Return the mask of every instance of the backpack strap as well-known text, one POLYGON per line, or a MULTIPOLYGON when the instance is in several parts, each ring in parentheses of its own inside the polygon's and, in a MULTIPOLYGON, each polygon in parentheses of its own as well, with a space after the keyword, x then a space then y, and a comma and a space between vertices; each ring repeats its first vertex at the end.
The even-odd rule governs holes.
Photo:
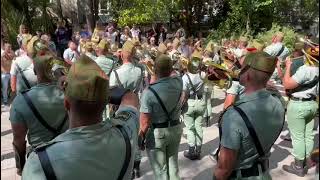
POLYGON ((192 90, 194 94, 193 94, 197 99, 198 97, 197 92, 195 86, 194 86, 188 73, 186 73, 186 75, 188 79, 191 86, 192 90))
POLYGON ((159 103, 161 107, 165 113, 168 119, 168 121, 171 121, 170 115, 165 106, 163 102, 156 91, 150 86, 148 88, 154 95, 159 103))
POLYGON ((65 116, 62 122, 58 127, 59 128, 55 129, 48 124, 41 115, 32 102, 30 98, 27 93, 27 91, 23 91, 22 94, 27 104, 35 116, 42 125, 48 130, 54 134, 54 136, 57 136, 60 132, 63 126, 67 120, 68 118, 67 113, 65 116))
POLYGON ((118 128, 123 136, 125 141, 126 147, 125 159, 119 175, 117 179, 118 180, 123 180, 123 178, 127 171, 130 163, 131 157, 131 145, 129 137, 127 133, 124 129, 123 126, 119 125, 117 125, 116 128, 118 128))
POLYGON ((119 78, 119 76, 116 70, 113 70, 114 73, 118 84, 121 88, 125 88, 124 87, 119 78))
POLYGON ((254 143, 260 157, 264 157, 265 155, 265 153, 260 142, 256 132, 254 128, 254 127, 250 121, 248 117, 240 107, 234 106, 234 108, 240 115, 244 121, 251 137, 252 137, 254 143))
POLYGON ((283 44, 280 50, 277 54, 276 57, 280 56, 284 50, 285 48, 285 46, 283 44))
POLYGON ((16 66, 18 70, 21 75, 21 77, 28 89, 32 88, 31 87, 31 86, 25 76, 22 70, 18 65, 17 63, 16 66))
POLYGON ((37 148, 36 152, 40 161, 41 166, 43 170, 47 180, 57 180, 57 178, 56 176, 53 168, 47 153, 45 147, 43 147, 38 149, 37 148))
POLYGON ((140 89, 139 88, 143 79, 143 72, 142 68, 139 67, 139 68, 141 71, 140 77, 136 86, 134 90, 134 93, 138 94, 136 93, 138 93, 140 89))

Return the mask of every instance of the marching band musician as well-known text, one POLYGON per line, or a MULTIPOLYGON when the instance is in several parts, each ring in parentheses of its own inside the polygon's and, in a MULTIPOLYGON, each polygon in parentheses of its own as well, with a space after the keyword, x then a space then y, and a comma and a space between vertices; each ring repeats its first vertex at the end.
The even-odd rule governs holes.
MULTIPOLYGON (((318 105, 316 101, 318 84, 319 80, 319 72, 318 65, 305 64, 298 68, 294 74, 290 74, 292 66, 292 61, 290 57, 288 57, 285 62, 286 68, 283 79, 283 84, 285 88, 291 90, 290 99, 287 108, 287 117, 288 127, 291 135, 292 141, 293 150, 292 154, 295 158, 293 162, 289 165, 284 165, 283 169, 288 172, 294 174, 298 176, 303 177, 307 174, 309 166, 310 156, 313 149, 314 143, 313 126, 314 128, 314 118, 317 113, 318 105)), ((307 52, 306 59, 312 57, 319 61, 319 46, 314 48, 308 48, 307 52)))
POLYGON ((188 69, 182 78, 183 82, 183 90, 188 96, 188 109, 184 116, 184 122, 186 126, 187 130, 187 138, 189 147, 187 151, 184 151, 184 156, 189 159, 192 160, 200 159, 201 150, 203 138, 203 131, 202 127, 204 118, 203 118, 206 108, 206 104, 207 98, 206 96, 208 93, 204 91, 204 83, 200 76, 199 67, 200 69, 200 63, 202 59, 200 52, 197 51, 193 53, 191 60, 188 65, 188 69))

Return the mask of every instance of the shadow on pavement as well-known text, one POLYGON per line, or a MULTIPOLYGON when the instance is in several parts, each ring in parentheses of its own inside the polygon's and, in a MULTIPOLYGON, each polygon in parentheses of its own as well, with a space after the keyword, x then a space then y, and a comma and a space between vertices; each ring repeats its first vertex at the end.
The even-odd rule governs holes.
POLYGON ((4 136, 12 133, 13 132, 12 129, 8 129, 10 130, 6 130, 1 132, 1 136, 4 136))

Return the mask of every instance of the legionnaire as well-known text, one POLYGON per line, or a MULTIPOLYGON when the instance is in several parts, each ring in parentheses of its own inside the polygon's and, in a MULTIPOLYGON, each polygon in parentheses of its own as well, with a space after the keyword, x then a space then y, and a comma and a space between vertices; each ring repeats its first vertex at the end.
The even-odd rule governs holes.
POLYGON ((13 144, 16 156, 16 165, 20 176, 25 162, 26 150, 26 143, 25 138, 27 134, 28 143, 29 143, 33 149, 40 145, 49 141, 59 134, 65 131, 68 127, 67 114, 63 106, 63 100, 64 96, 62 91, 58 87, 54 80, 51 69, 53 65, 52 61, 53 57, 49 55, 38 55, 33 59, 34 69, 39 83, 31 88, 31 89, 23 91, 17 95, 12 104, 10 112, 10 117, 13 133, 13 144))
POLYGON ((134 148, 137 142, 138 118, 139 115, 137 109, 139 101, 136 95, 130 92, 119 94, 120 107, 115 117, 101 123, 103 110, 105 108, 109 94, 108 81, 106 75, 96 63, 86 56, 82 55, 79 60, 72 65, 66 79, 65 86, 65 91, 64 106, 67 110, 70 119, 69 128, 65 133, 61 134, 51 141, 39 147, 31 153, 24 168, 22 178, 25 179, 53 179, 74 179, 85 180, 90 179, 101 180, 106 178, 111 180, 122 179, 130 179, 134 156, 135 152, 134 148))
POLYGON ((157 49, 158 52, 162 54, 167 54, 167 48, 165 44, 164 43, 160 43, 158 48, 157 49))
POLYGON ((283 105, 279 99, 271 93, 265 89, 268 81, 276 67, 277 59, 264 52, 256 52, 247 55, 240 73, 240 84, 245 87, 244 94, 236 103, 225 111, 219 124, 220 138, 220 145, 218 153, 218 163, 214 171, 214 179, 272 179, 268 172, 268 158, 270 149, 280 134, 284 121, 285 110, 283 105))
MULTIPOLYGON (((132 62, 132 57, 135 52, 135 46, 133 41, 129 40, 124 43, 121 54, 121 56, 123 63, 121 66, 111 72, 109 86, 113 87, 117 86, 122 88, 129 89, 135 93, 137 94, 141 92, 142 88, 142 84, 144 76, 143 77, 143 72, 142 68, 133 63, 132 62)), ((135 159, 134 166, 133 178, 139 178, 140 176, 140 171, 141 153, 137 145, 136 147, 137 151, 135 159)), ((116 111, 114 110, 110 110, 111 115, 110 115, 112 118, 112 113, 116 111)))
POLYGON ((201 54, 193 53, 191 61, 188 65, 188 70, 182 78, 183 82, 183 89, 188 96, 188 109, 184 116, 184 122, 186 126, 187 130, 187 138, 189 149, 186 151, 184 151, 184 156, 191 160, 200 159, 201 150, 203 138, 203 129, 202 129, 204 117, 203 117, 207 107, 206 104, 208 92, 204 92, 204 83, 200 76, 200 72, 199 71, 201 59, 201 54))
MULTIPOLYGON (((292 141, 293 150, 292 154, 296 160, 289 165, 284 165, 283 169, 288 172, 296 175, 302 177, 304 177, 308 170, 308 161, 314 145, 314 136, 313 132, 314 122, 314 117, 316 116, 318 108, 318 104, 316 101, 318 91, 317 89, 319 85, 319 72, 318 65, 313 64, 307 64, 307 62, 303 65, 298 68, 295 73, 292 73, 292 62, 291 58, 287 58, 285 62, 286 64, 286 70, 284 74, 283 83, 286 90, 291 90, 289 102, 287 108, 287 117, 288 127, 291 135, 292 141)), ((308 55, 304 58, 314 58, 319 61, 319 46, 314 48, 309 48, 306 52, 308 55)))
POLYGON ((116 62, 111 59, 112 58, 107 58, 106 56, 108 52, 110 45, 106 40, 102 39, 96 48, 96 53, 98 57, 97 57, 95 61, 98 65, 105 73, 105 74, 109 76, 112 71, 114 67, 116 62))
POLYGON ((12 62, 11 67, 10 73, 11 75, 11 89, 13 93, 15 93, 13 92, 19 93, 27 89, 29 89, 37 83, 37 78, 33 70, 33 65, 31 57, 33 52, 30 51, 28 47, 33 47, 33 43, 38 39, 37 35, 32 38, 27 36, 27 37, 22 40, 22 47, 23 49, 26 53, 21 54, 19 57, 16 57, 15 61, 12 62))
POLYGON ((85 55, 92 59, 92 60, 96 60, 97 59, 97 55, 96 57, 95 54, 93 47, 93 43, 89 41, 87 41, 84 47, 85 47, 85 55))
MULTIPOLYGON (((140 111, 140 125, 139 136, 142 140, 145 139, 145 145, 150 163, 156 180, 171 179, 180 179, 178 165, 178 152, 182 131, 182 127, 179 119, 181 112, 181 99, 183 83, 181 78, 177 76, 170 76, 172 69, 172 61, 167 55, 160 55, 155 62, 155 70, 156 82, 150 85, 148 89, 145 89, 142 95, 140 111)), ((144 149, 143 143, 140 143, 141 148, 144 149)))

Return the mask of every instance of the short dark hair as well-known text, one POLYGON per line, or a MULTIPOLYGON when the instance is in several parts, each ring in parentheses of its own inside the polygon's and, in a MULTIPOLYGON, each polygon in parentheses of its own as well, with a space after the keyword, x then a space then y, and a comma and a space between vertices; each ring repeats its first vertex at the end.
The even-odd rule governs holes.
POLYGON ((68 97, 68 99, 75 112, 80 115, 86 117, 102 114, 104 109, 105 109, 107 102, 107 100, 95 101, 89 101, 79 100, 74 98, 68 97))

